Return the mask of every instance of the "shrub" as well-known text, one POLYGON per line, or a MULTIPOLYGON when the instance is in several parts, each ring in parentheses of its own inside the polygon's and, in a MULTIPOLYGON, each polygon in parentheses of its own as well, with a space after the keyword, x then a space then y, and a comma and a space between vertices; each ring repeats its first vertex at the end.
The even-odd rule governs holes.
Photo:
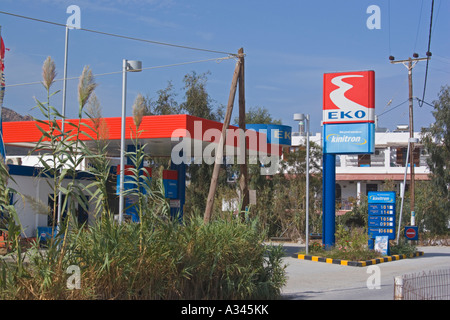
POLYGON ((365 260, 374 258, 381 255, 379 253, 368 248, 368 235, 365 229, 361 228, 356 228, 348 229, 342 226, 343 225, 338 225, 336 232, 336 241, 335 248, 331 252, 331 258, 335 257, 336 258, 347 260, 365 260))
POLYGON ((0 279, 1 294, 0 298, 5 299, 275 299, 279 297, 281 288, 286 283, 285 267, 282 263, 283 251, 280 247, 262 246, 262 237, 255 224, 248 224, 235 220, 215 220, 205 225, 199 217, 180 225, 175 222, 156 220, 142 224, 128 223, 118 225, 113 222, 97 224, 79 232, 72 231, 68 233, 64 258, 60 262, 57 242, 44 253, 33 249, 29 251, 29 264, 19 276, 15 264, 2 263, 4 279, 0 279), (80 267, 81 290, 70 290, 65 286, 69 275, 65 272, 71 264, 80 267), (140 243, 142 231, 144 243, 140 243))
POLYGON ((325 253, 325 250, 324 245, 318 242, 313 242, 313 243, 309 245, 309 252, 314 255, 321 255, 325 253))
POLYGON ((415 253, 417 250, 416 246, 411 243, 408 241, 402 241, 397 244, 391 245, 390 248, 390 254, 393 255, 400 255, 404 254, 408 256, 409 256, 415 253))
POLYGON ((368 248, 368 236, 366 231, 361 228, 357 228, 349 229, 341 225, 338 225, 335 235, 336 240, 334 247, 327 250, 322 244, 315 242, 309 246, 310 252, 311 254, 316 255, 325 256, 329 258, 357 261, 372 259, 380 256, 380 253, 377 252, 368 248))

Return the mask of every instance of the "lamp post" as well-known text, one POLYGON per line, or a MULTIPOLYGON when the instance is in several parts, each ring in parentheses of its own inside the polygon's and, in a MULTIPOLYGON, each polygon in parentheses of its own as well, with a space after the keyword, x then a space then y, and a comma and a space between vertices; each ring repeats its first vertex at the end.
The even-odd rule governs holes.
POLYGON ((306 227, 306 254, 310 253, 309 252, 309 196, 309 145, 310 117, 308 113, 307 115, 301 114, 294 114, 294 120, 299 121, 299 134, 302 135, 301 127, 304 120, 306 124, 306 206, 305 210, 306 222, 305 221, 306 227))
MULTIPOLYGON (((70 27, 66 24, 65 39, 65 50, 64 59, 63 84, 62 97, 63 95, 62 108, 61 131, 63 135, 64 140, 65 125, 66 109, 66 98, 67 80, 67 76, 68 54, 68 47, 69 31, 70 27)), ((59 233, 59 224, 61 223, 62 209, 62 191, 60 190, 58 194, 57 215, 57 220, 56 227, 59 233)))
POLYGON ((124 166, 125 150, 125 134, 126 112, 126 94, 127 76, 127 72, 138 72, 142 71, 142 61, 129 60, 123 59, 123 66, 122 97, 122 106, 121 129, 121 133, 120 156, 120 178, 119 201, 119 223, 121 224, 123 220, 124 206, 124 186, 125 170, 124 166))

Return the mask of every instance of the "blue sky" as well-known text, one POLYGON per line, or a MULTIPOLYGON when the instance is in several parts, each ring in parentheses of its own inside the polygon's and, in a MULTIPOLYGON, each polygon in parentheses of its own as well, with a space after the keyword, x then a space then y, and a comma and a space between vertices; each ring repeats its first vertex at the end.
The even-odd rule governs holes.
MULTIPOLYGON (((0 11, 66 24, 69 14, 65 11, 69 5, 78 5, 81 10, 81 28, 89 29, 157 41, 233 53, 243 46, 246 56, 246 108, 259 106, 267 108, 273 117, 296 130, 298 125, 292 120, 294 113, 309 113, 311 117, 311 131, 319 132, 322 115, 322 81, 324 73, 361 70, 374 70, 376 85, 376 113, 379 117, 379 126, 393 130, 397 124, 408 124, 408 103, 395 107, 408 99, 407 70, 402 64, 389 64, 388 56, 393 55, 397 59, 406 59, 416 52, 423 58, 427 49, 431 7, 431 0, 374 0, 260 1, 172 0, 101 0, 97 1, 57 0, 1 0, 0 11), (365 12, 370 5, 380 6, 381 29, 367 29, 366 22, 371 15, 365 12)), ((89 65, 95 74, 121 71, 122 59, 141 60, 144 68, 201 60, 226 57, 226 55, 164 46, 116 38, 78 30, 71 30, 69 36, 68 77, 80 76, 83 66, 89 65)), ((59 79, 63 76, 65 28, 0 14, 1 32, 7 48, 5 63, 6 84, 11 85, 40 81, 42 64, 48 55, 55 60, 59 79)), ((193 71, 199 74, 208 72, 208 92, 216 105, 227 104, 235 60, 226 60, 219 63, 215 61, 149 70, 128 75, 127 114, 131 116, 131 106, 138 92, 153 97, 172 80, 179 102, 184 98, 182 79, 184 75, 193 71)), ((425 101, 430 103, 436 99, 442 85, 450 84, 450 44, 448 36, 450 29, 450 2, 446 0, 435 0, 431 50, 433 56, 429 64, 425 101)), ((41 84, 7 87, 4 105, 22 114, 39 116, 34 99, 46 100, 46 95, 41 84)), ((95 77, 99 85, 96 91, 106 117, 119 117, 121 113, 121 96, 122 74, 95 77)), ((421 107, 414 101, 414 124, 416 129, 433 123, 432 108, 425 104, 421 107)), ((419 62, 413 70, 414 96, 421 98, 423 94, 426 62, 419 62)), ((68 80, 67 117, 76 117, 77 107, 76 89, 78 80, 68 80)), ((56 108, 62 105, 62 94, 58 93, 51 101, 56 108)), ((62 88, 62 81, 53 86, 54 91, 62 88)), ((237 115, 237 101, 232 120, 237 115)))

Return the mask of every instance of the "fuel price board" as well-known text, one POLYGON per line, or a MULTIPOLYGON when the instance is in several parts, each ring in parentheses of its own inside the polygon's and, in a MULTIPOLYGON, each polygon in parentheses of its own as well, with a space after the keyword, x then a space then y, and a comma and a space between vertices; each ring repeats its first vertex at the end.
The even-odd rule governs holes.
POLYGON ((389 240, 395 240, 395 229, 396 225, 395 216, 395 209, 396 197, 395 192, 385 191, 383 192, 368 192, 368 233, 370 238, 374 238, 378 236, 388 236, 389 240))

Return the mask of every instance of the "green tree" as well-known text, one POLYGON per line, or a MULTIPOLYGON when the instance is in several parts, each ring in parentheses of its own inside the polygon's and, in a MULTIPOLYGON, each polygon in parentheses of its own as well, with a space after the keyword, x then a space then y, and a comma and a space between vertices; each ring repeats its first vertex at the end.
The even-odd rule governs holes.
MULTIPOLYGON (((303 144, 291 150, 285 150, 279 172, 270 178, 270 183, 266 183, 264 193, 271 198, 260 210, 265 210, 268 215, 269 227, 273 236, 287 236, 295 239, 304 236, 305 227, 306 201, 306 146, 303 144)), ((320 165, 321 151, 320 146, 314 143, 310 143, 310 168, 309 191, 309 202, 310 232, 320 232, 321 228, 321 221, 320 217, 321 203, 320 191, 322 186, 322 178, 320 165)))
POLYGON ((183 79, 185 92, 185 100, 180 106, 182 111, 185 111, 187 114, 210 120, 220 121, 222 113, 220 110, 215 110, 212 99, 209 95, 206 88, 207 79, 208 73, 204 73, 199 75, 194 71, 189 74, 186 74, 183 79))
MULTIPOLYGON (((213 100, 208 93, 206 88, 208 72, 199 75, 194 71, 185 75, 183 80, 185 93, 185 101, 180 104, 180 110, 185 112, 190 115, 210 120, 219 121, 222 119, 222 113, 220 108, 215 108, 213 104, 213 100)), ((186 198, 185 211, 188 212, 190 211, 203 214, 206 207, 206 202, 213 170, 213 166, 207 164, 203 162, 200 164, 190 164, 187 168, 187 176, 189 177, 190 183, 186 190, 186 198)), ((226 185, 226 172, 224 168, 219 175, 219 185, 226 185)))
POLYGON ((156 115, 160 115, 179 114, 181 109, 178 103, 175 98, 176 96, 173 85, 171 81, 169 81, 167 87, 158 91, 158 96, 157 100, 151 103, 152 107, 152 113, 156 115))
MULTIPOLYGON (((280 169, 278 173, 272 176, 261 175, 260 164, 252 164, 248 166, 249 174, 249 189, 256 190, 257 198, 257 204, 250 209, 252 217, 258 217, 269 236, 281 236, 295 239, 304 235, 305 225, 306 185, 306 143, 295 148, 285 148, 283 158, 280 164, 280 169)), ((317 196, 321 189, 321 170, 320 166, 321 150, 319 146, 311 142, 310 149, 310 187, 309 191, 310 209, 310 226, 312 232, 319 232, 321 224, 320 215, 315 213, 320 212, 320 200, 317 196)), ((246 124, 282 124, 280 120, 275 119, 265 107, 251 107, 246 113, 246 124)), ((240 170, 236 166, 235 171, 240 170)))
MULTIPOLYGON (((273 118, 269 112, 266 107, 261 107, 255 106, 257 107, 250 107, 246 113, 245 118, 247 124, 274 124, 281 125, 281 120, 273 119, 273 118)), ((236 124, 239 122, 239 118, 237 117, 233 120, 236 124)))
MULTIPOLYGON (((281 124, 281 120, 277 120, 272 117, 268 110, 264 107, 250 107, 245 116, 245 120, 246 124, 281 124)), ((258 164, 248 164, 249 182, 249 187, 255 190, 259 188, 256 186, 264 186, 267 181, 267 177, 260 174, 260 170, 261 164, 258 159, 258 164)), ((237 176, 240 169, 239 165, 235 164, 228 167, 228 170, 237 176)), ((237 116, 234 120, 236 124, 239 123, 239 119, 237 116)))
POLYGON ((429 155, 427 163, 430 170, 431 186, 432 191, 430 195, 435 200, 428 198, 433 204, 424 215, 424 223, 427 229, 433 234, 441 234, 448 233, 448 222, 450 218, 450 87, 447 85, 442 87, 437 100, 433 102, 434 110, 432 113, 435 118, 435 122, 431 124, 429 128, 422 129, 422 141, 429 155))

